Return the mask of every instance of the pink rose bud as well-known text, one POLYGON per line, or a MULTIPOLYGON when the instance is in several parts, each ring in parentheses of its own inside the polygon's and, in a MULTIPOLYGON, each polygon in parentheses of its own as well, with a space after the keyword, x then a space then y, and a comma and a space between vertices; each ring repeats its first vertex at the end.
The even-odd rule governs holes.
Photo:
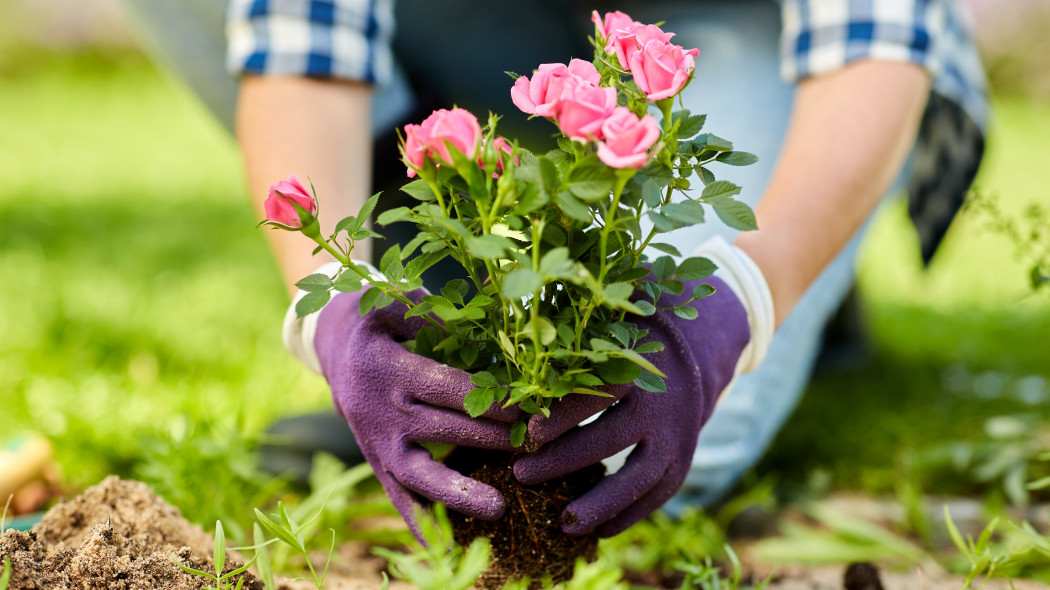
POLYGON ((649 100, 657 101, 674 96, 682 89, 689 80, 694 69, 694 57, 700 53, 698 49, 685 50, 680 46, 658 41, 651 41, 631 56, 631 72, 637 85, 646 95, 649 100))
POLYGON ((558 103, 567 90, 577 85, 597 86, 600 81, 600 75, 591 62, 573 58, 567 67, 565 64, 541 64, 535 72, 531 79, 524 76, 518 78, 511 90, 512 102, 525 113, 550 118, 555 116, 558 103))
MULTIPOLYGON (((513 156, 513 151, 511 146, 505 138, 497 136, 493 139, 492 144, 496 151, 497 156, 496 165, 498 171, 492 174, 492 178, 497 178, 504 172, 504 160, 508 157, 513 156)), ((518 157, 514 155, 514 164, 518 165, 520 161, 518 157)), ((478 163, 484 170, 484 164, 479 156, 478 163)))
POLYGON ((604 140, 597 143, 597 155, 602 162, 613 168, 640 168, 645 165, 649 158, 648 151, 660 137, 660 130, 656 119, 649 114, 639 118, 626 107, 617 107, 611 116, 604 121, 602 128, 604 140))
POLYGON ((656 25, 645 25, 636 22, 626 28, 614 32, 607 42, 607 52, 611 52, 609 46, 615 51, 618 60, 622 68, 628 71, 632 69, 632 57, 649 43, 654 42, 667 45, 675 33, 666 33, 656 25))
POLYGON ((402 154, 409 164, 407 171, 407 175, 411 178, 416 175, 416 170, 422 168, 426 154, 426 139, 430 136, 422 126, 413 124, 409 124, 404 127, 405 142, 402 148, 402 154))
POLYGON ((474 115, 464 109, 456 108, 450 110, 444 109, 436 110, 419 125, 405 125, 405 143, 402 147, 402 154, 409 165, 408 176, 413 178, 416 170, 422 168, 426 156, 436 157, 440 164, 455 165, 450 150, 450 145, 468 159, 477 159, 483 132, 479 123, 474 115))
POLYGON ((608 53, 612 52, 612 41, 619 31, 624 31, 635 25, 641 25, 626 14, 620 11, 610 12, 605 14, 604 19, 600 17, 598 11, 596 10, 592 12, 592 21, 596 26, 596 31, 601 40, 605 40, 605 51, 608 53))
POLYGON ((602 138, 601 131, 602 124, 613 111, 617 103, 617 94, 615 88, 605 87, 594 87, 581 85, 571 89, 560 101, 557 116, 558 126, 565 135, 575 140, 586 141, 602 138))
POLYGON ((292 229, 300 228, 312 221, 317 211, 317 204, 315 200, 301 183, 295 174, 290 174, 287 180, 280 181, 270 187, 268 196, 264 203, 264 209, 267 221, 292 229), (292 202, 302 208, 307 214, 305 219, 298 212, 292 202))

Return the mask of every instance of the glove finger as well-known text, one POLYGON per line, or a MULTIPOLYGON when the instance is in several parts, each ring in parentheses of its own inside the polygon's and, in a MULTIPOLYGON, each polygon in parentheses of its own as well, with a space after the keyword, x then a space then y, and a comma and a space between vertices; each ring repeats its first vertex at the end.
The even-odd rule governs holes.
POLYGON ((652 445, 641 444, 632 451, 623 467, 617 472, 604 478, 592 489, 569 504, 563 512, 563 529, 567 534, 574 535, 587 533, 613 518, 630 506, 634 505, 639 497, 647 497, 652 489, 661 481, 667 469, 668 458, 658 453, 652 445))
POLYGON ((421 533, 416 513, 424 508, 421 498, 410 490, 399 484, 392 474, 382 469, 377 469, 375 473, 391 501, 412 533, 418 540, 422 541, 421 533))
POLYGON ((417 447, 405 449, 399 460, 390 463, 395 466, 391 471, 394 478, 404 487, 432 501, 444 503, 448 508, 482 520, 491 521, 496 520, 502 516, 507 506, 502 496, 495 488, 465 476, 434 460, 428 451, 417 447))
POLYGON ((522 484, 531 485, 574 472, 607 458, 637 442, 640 438, 635 417, 636 397, 626 397, 593 422, 571 431, 542 447, 538 453, 523 456, 514 463, 514 475, 522 484))
POLYGON ((408 438, 414 442, 431 442, 505 451, 515 450, 511 443, 511 426, 505 423, 482 419, 472 419, 468 415, 419 403, 414 405, 409 411, 412 417, 412 428, 408 438))
MULTIPOLYGON (((685 478, 688 466, 684 468, 672 466, 667 471, 663 478, 646 494, 611 519, 597 527, 597 534, 602 537, 609 537, 617 535, 661 507, 677 492, 685 478)), ((567 510, 572 507, 571 503, 567 510)))
POLYGON ((571 394, 553 403, 550 408, 551 414, 549 418, 539 414, 532 416, 528 424, 528 433, 533 440, 540 444, 545 444, 560 436, 577 425, 584 420, 612 406, 622 395, 618 397, 606 397, 584 394, 571 394))
MULTIPOLYGON (((408 366, 412 366, 412 377, 417 378, 419 382, 410 386, 407 390, 412 392, 417 399, 428 404, 464 412, 464 400, 467 394, 476 387, 470 380, 470 374, 465 371, 410 353, 406 349, 405 354, 416 358, 403 359, 408 366)), ((512 423, 520 417, 522 412, 517 406, 502 408, 499 403, 493 403, 487 411, 480 416, 501 422, 512 423)))

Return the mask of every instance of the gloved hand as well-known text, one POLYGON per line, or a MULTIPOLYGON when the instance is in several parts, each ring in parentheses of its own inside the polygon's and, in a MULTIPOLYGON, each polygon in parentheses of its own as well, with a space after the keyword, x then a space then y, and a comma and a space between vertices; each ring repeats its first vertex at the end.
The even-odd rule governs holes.
MULTIPOLYGON (((619 385, 606 388, 613 398, 573 394, 552 406, 550 419, 539 415, 532 417, 527 430, 533 439, 544 445, 538 453, 520 458, 513 467, 518 480, 526 484, 534 484, 578 470, 616 454, 633 444, 637 445, 619 471, 602 479, 594 488, 568 505, 563 513, 563 530, 571 535, 595 531, 602 536, 616 535, 664 504, 680 488, 690 468, 700 430, 713 411, 715 403, 736 374, 741 356, 752 337, 749 308, 723 280, 714 277, 686 284, 682 295, 661 297, 659 307, 673 307, 687 301, 694 285, 707 282, 717 290, 712 296, 690 303, 700 314, 693 321, 680 318, 670 311, 657 311, 653 316, 631 318, 640 328, 650 331, 644 340, 662 341, 666 349, 646 357, 666 374, 667 393, 648 392, 633 385, 619 385), (595 422, 576 428, 581 421, 609 407, 595 422)), ((754 288, 754 281, 745 281, 749 296, 760 290, 764 295, 749 298, 763 309, 757 314, 772 321, 772 302, 758 268, 748 259, 737 266, 761 282, 761 288, 754 288)), ((758 364, 772 334, 772 324, 760 324, 761 352, 749 347, 745 364, 758 364)), ((727 258, 741 256, 722 241, 723 257, 715 262, 724 268, 727 258)))
MULTIPOLYGON (((426 500, 443 502, 451 509, 488 521, 502 517, 506 502, 494 488, 464 476, 434 460, 428 451, 416 443, 433 442, 509 451, 511 425, 521 413, 516 408, 505 410, 495 405, 478 419, 471 419, 463 410, 463 397, 474 388, 467 373, 408 352, 400 342, 413 338, 425 322, 421 317, 405 319, 406 306, 398 302, 360 317, 358 308, 361 292, 336 295, 320 313, 313 342, 320 367, 330 386, 336 408, 347 421, 364 454, 400 514, 418 536, 415 510, 426 500)), ((424 295, 422 289, 409 295, 417 300, 424 295)))

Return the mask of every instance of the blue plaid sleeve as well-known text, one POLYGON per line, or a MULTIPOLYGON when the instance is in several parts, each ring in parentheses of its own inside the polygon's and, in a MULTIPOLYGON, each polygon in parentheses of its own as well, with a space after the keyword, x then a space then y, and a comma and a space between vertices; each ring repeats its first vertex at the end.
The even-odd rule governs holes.
POLYGON ((393 32, 393 15, 392 0, 230 0, 228 7, 227 32, 227 67, 233 74, 290 75, 357 80, 369 83, 384 83, 390 78, 393 64, 390 42, 393 32))
POLYGON ((913 63, 925 68, 931 74, 933 89, 960 106, 983 128, 988 117, 983 69, 957 2, 953 0, 782 0, 781 74, 790 82, 834 71, 853 61, 864 58, 913 63))

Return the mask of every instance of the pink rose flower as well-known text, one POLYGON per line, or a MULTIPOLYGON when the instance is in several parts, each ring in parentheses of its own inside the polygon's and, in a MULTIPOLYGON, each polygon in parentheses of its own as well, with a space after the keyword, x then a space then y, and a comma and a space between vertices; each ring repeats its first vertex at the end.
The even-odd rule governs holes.
POLYGON ((646 95, 649 100, 656 101, 671 97, 677 94, 689 80, 695 67, 694 57, 700 53, 698 49, 685 50, 680 46, 658 41, 650 41, 640 50, 634 53, 631 58, 631 72, 637 85, 646 95))
POLYGON ((290 174, 287 180, 280 181, 270 187, 268 196, 264 203, 264 209, 267 221, 290 228, 301 228, 307 222, 311 221, 317 210, 317 203, 300 181, 295 174, 290 174), (309 218, 304 220, 291 202, 300 206, 309 214, 309 218))
POLYGON ((617 103, 616 89, 609 87, 594 87, 581 85, 573 88, 560 100, 557 115, 557 123, 562 132, 567 136, 575 140, 588 141, 601 138, 601 127, 606 118, 611 115, 617 103))
POLYGON ((597 10, 592 11, 592 22, 596 25, 597 33, 601 40, 605 40, 605 51, 608 53, 612 52, 612 40, 618 31, 629 29, 633 25, 641 25, 626 14, 620 11, 610 12, 605 14, 604 19, 600 16, 597 10))
POLYGON ((640 119, 626 107, 617 107, 613 113, 603 122, 602 129, 604 140, 597 143, 597 155, 602 162, 613 168, 640 168, 645 165, 649 158, 648 151, 660 137, 660 129, 655 118, 647 114, 640 119))
POLYGON ((597 86, 600 81, 600 75, 591 62, 573 58, 569 64, 541 64, 531 78, 523 76, 518 78, 511 90, 512 102, 525 113, 550 118, 555 116, 558 103, 567 90, 578 85, 597 86))
POLYGON ((434 157, 441 163, 454 166, 454 161, 449 148, 454 148, 469 159, 477 158, 482 136, 481 126, 475 116, 465 109, 455 108, 450 110, 444 109, 436 110, 419 125, 405 125, 405 142, 402 152, 409 165, 408 176, 413 178, 416 169, 421 168, 426 156, 434 157))
MULTIPOLYGON (((508 157, 513 155, 513 151, 511 146, 505 138, 497 136, 493 139, 492 143, 497 153, 497 171, 492 174, 492 178, 497 178, 504 172, 504 160, 508 157)), ((478 163, 484 170, 484 163, 479 155, 478 163)), ((517 166, 520 161, 518 157, 514 155, 514 162, 517 166)), ((485 151, 483 145, 482 153, 485 151)))
MULTIPOLYGON (((607 46, 611 46, 615 52, 621 67, 628 71, 632 69, 632 57, 651 42, 662 44, 668 44, 674 33, 667 33, 655 25, 647 25, 635 23, 626 28, 615 32, 607 42, 607 46)), ((611 52, 607 47, 606 51, 611 52)))

